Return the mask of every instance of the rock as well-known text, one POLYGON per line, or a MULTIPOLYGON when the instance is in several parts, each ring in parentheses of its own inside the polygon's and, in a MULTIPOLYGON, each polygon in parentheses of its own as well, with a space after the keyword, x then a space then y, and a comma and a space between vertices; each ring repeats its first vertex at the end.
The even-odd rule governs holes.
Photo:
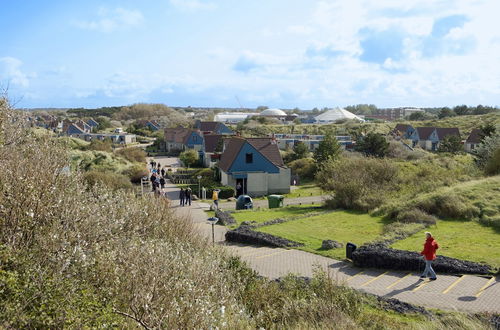
POLYGON ((231 225, 236 224, 236 221, 229 212, 225 212, 219 209, 215 211, 215 216, 219 219, 219 223, 223 225, 231 225))
POLYGON ((242 226, 251 226, 257 222, 255 221, 244 221, 239 225, 242 226))
POLYGON ((380 306, 386 310, 391 310, 403 314, 408 314, 410 313, 415 314, 424 315, 432 319, 432 314, 423 307, 410 304, 399 300, 394 298, 388 298, 377 296, 380 306))
POLYGON ((230 197, 228 198, 227 199, 228 202, 236 201, 236 198, 234 197, 230 197))
MULTIPOLYGON (((376 268, 415 271, 419 272, 423 271, 424 264, 422 256, 416 252, 400 250, 385 247, 381 245, 369 245, 360 247, 353 252, 352 259, 354 264, 359 267, 366 268, 376 268)), ((491 267, 487 265, 443 256, 438 256, 433 263, 433 269, 437 272, 441 273, 462 274, 489 274, 491 271, 491 267)))
POLYGON ((328 250, 336 248, 342 248, 343 246, 343 244, 338 242, 334 240, 323 240, 322 243, 321 249, 326 250, 328 250))
POLYGON ((225 237, 226 241, 233 242, 245 243, 250 244, 267 246, 274 247, 293 247, 302 246, 303 244, 289 240, 269 234, 265 233, 259 232, 252 230, 250 226, 241 226, 236 229, 226 232, 225 237))

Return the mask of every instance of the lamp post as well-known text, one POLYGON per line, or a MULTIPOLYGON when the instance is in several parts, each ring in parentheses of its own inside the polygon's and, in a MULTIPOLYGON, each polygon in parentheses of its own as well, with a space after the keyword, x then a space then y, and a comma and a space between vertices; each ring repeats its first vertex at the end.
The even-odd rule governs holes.
POLYGON ((147 182, 148 178, 149 177, 145 176, 141 178, 141 195, 144 196, 144 183, 147 182))
POLYGON ((216 217, 211 217, 207 219, 208 223, 210 223, 212 226, 212 237, 213 245, 215 245, 215 241, 214 226, 218 221, 219 219, 216 217))
POLYGON ((199 189, 198 193, 199 191, 198 196, 198 198, 201 199, 201 186, 200 182, 202 181, 200 181, 202 177, 203 176, 199 175, 197 176, 199 189))

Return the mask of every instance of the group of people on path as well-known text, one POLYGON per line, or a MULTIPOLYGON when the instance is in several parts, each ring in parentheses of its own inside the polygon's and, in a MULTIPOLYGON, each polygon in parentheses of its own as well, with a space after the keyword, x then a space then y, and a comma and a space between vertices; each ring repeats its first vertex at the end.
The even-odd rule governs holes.
POLYGON ((165 187, 166 181, 166 177, 165 179, 166 172, 164 168, 162 168, 160 163, 158 161, 158 163, 153 160, 151 160, 149 164, 150 164, 150 170, 151 174, 150 178, 152 189, 153 192, 158 195, 164 195, 164 191, 163 190, 165 187))
POLYGON ((184 206, 188 205, 191 206, 192 195, 192 191, 189 187, 185 189, 181 188, 179 193, 180 205, 180 206, 184 206))

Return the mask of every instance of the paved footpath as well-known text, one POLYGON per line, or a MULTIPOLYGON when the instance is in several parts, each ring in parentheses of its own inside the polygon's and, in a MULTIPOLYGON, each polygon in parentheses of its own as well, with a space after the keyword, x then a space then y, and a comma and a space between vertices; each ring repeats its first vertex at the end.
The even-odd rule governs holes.
MULTIPOLYGON (((439 275, 437 281, 419 281, 419 274, 397 271, 388 271, 376 269, 361 269, 354 267, 349 263, 297 250, 226 243, 224 236, 227 228, 216 224, 215 239, 218 244, 226 246, 229 252, 239 256, 260 274, 272 279, 292 273, 304 276, 312 276, 314 268, 320 267, 327 271, 331 277, 356 289, 381 296, 395 298, 410 303, 427 307, 449 310, 457 310, 469 312, 483 312, 500 313, 500 279, 495 277, 466 275, 461 276, 439 275)), ((168 183, 166 189, 168 198, 172 201, 173 207, 178 214, 189 217, 207 238, 211 239, 211 225, 207 224, 207 216, 204 210, 208 209, 209 205, 205 203, 193 202, 191 207, 180 207, 178 201, 178 188, 168 183)))

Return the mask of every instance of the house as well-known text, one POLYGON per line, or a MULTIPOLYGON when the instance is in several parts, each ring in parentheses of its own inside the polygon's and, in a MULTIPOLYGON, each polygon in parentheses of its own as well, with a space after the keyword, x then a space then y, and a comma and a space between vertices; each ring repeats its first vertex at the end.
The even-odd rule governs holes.
POLYGON ((153 120, 139 120, 135 123, 138 127, 150 129, 152 131, 157 131, 161 129, 161 125, 157 122, 153 120))
POLYGON ((99 125, 100 124, 91 118, 89 119, 88 119, 86 123, 87 123, 87 125, 91 127, 91 131, 93 132, 96 131, 99 125))
POLYGON ((434 151, 438 150, 439 144, 444 138, 448 136, 453 135, 460 137, 460 134, 458 128, 447 128, 425 127, 417 127, 413 133, 410 137, 412 141, 414 147, 418 145, 423 149, 427 150, 434 151))
POLYGON ((220 153, 222 153, 223 147, 223 139, 225 135, 217 134, 209 134, 204 136, 202 149, 203 153, 203 163, 205 167, 212 167, 216 164, 220 157, 220 153))
POLYGON ((195 128, 201 131, 204 135, 207 134, 218 134, 233 135, 234 133, 232 130, 223 123, 216 121, 201 121, 197 120, 195 123, 195 128))
POLYGON ((413 134, 415 130, 412 125, 404 124, 397 124, 395 128, 394 128, 392 132, 395 137, 398 137, 404 139, 409 139, 412 134, 413 134))
POLYGON ((243 194, 247 194, 251 196, 257 196, 266 195, 274 193, 290 193, 291 170, 285 166, 276 142, 271 138, 252 138, 230 137, 225 144, 224 150, 221 156, 219 164, 219 168, 221 172, 221 184, 228 185, 234 187, 238 195, 243 194))
MULTIPOLYGON (((324 135, 293 134, 272 134, 277 143, 280 150, 292 149, 297 143, 303 143, 307 146, 309 150, 313 152, 319 147, 319 143, 324 139, 324 135)), ((336 138, 343 149, 349 149, 353 147, 353 142, 350 136, 336 136, 336 138)))
POLYGON ((164 131, 167 152, 182 151, 188 149, 194 149, 198 151, 202 151, 203 141, 203 136, 199 130, 195 130, 181 127, 175 128, 166 128, 164 131))
POLYGON ((481 133, 482 133, 480 129, 473 129, 465 142, 464 147, 465 151, 470 152, 471 152, 481 143, 482 137, 481 133))

